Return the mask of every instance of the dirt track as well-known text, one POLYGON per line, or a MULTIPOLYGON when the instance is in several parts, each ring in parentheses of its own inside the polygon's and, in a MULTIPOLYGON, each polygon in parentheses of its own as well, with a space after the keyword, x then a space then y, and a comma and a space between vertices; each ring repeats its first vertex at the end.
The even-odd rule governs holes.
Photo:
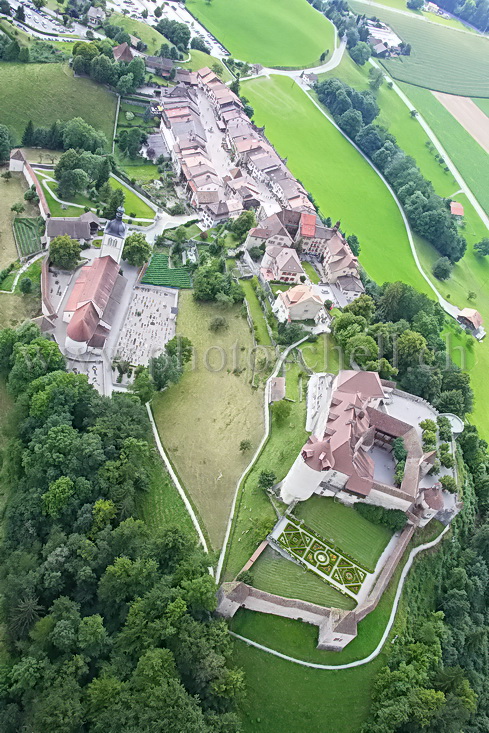
POLYGON ((489 154, 489 119, 479 107, 468 97, 459 96, 432 91, 435 96, 453 116, 481 146, 489 154))

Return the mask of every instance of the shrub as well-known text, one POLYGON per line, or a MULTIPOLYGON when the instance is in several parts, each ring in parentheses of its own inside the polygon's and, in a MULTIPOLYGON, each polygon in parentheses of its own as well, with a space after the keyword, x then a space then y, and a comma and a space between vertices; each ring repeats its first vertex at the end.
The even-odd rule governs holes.
POLYGON ((394 482, 396 486, 401 486, 404 475, 405 465, 405 461, 399 461, 396 467, 394 475, 394 482))
POLYGON ((222 330, 226 330, 228 327, 228 323, 226 319, 222 316, 217 316, 210 322, 209 329, 214 332, 217 332, 222 330))
POLYGON ((395 439, 393 443, 393 454, 397 462, 404 461, 407 457, 407 451, 404 445, 404 441, 403 441, 402 437, 395 439))
POLYGON ((452 432, 450 422, 448 418, 441 416, 437 418, 440 440, 447 441, 451 441, 452 437, 452 432))
POLYGON ((370 505, 358 502, 354 504, 355 510, 363 517, 372 523, 386 526, 394 532, 402 530, 406 523, 407 519, 406 514, 400 510, 394 509, 387 509, 383 507, 370 505))
POLYGON ((452 476, 442 476, 439 481, 443 489, 447 490, 451 493, 457 493, 457 484, 455 480, 452 476))
POLYGON ((422 420, 419 424, 423 431, 427 430, 432 432, 436 434, 437 427, 437 423, 433 420, 429 419, 422 420))
POLYGON ((446 468, 451 468, 454 466, 455 460, 454 462, 454 457, 450 454, 447 453, 445 454, 440 455, 440 459, 441 465, 442 465, 446 468))
POLYGON ((285 400, 281 400, 274 403, 272 409, 273 415, 278 423, 284 423, 288 418, 291 412, 291 404, 285 400))

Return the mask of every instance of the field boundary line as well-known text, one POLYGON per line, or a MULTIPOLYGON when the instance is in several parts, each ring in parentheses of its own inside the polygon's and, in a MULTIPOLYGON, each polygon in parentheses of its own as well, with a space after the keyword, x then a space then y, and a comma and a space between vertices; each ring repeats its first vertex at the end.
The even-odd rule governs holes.
POLYGON ((401 573, 388 622, 381 638, 375 649, 366 657, 362 659, 343 664, 335 665, 329 665, 304 661, 277 651, 263 645, 240 635, 232 631, 229 631, 230 635, 251 646, 290 662, 309 668, 324 670, 338 670, 354 668, 368 664, 380 654, 387 639, 394 623, 405 580, 415 558, 420 552, 435 547, 450 529, 450 525, 447 525, 441 533, 433 540, 429 542, 412 549, 401 573))
POLYGON ((243 482, 260 456, 263 449, 270 436, 271 422, 270 417, 268 396, 269 398, 271 380, 277 376, 279 370, 290 352, 309 338, 309 334, 295 343, 289 346, 285 350, 280 356, 276 363, 272 373, 266 382, 264 392, 264 406, 265 430, 261 440, 250 462, 243 472, 238 480, 234 494, 224 539, 216 570, 216 582, 219 583, 226 554, 231 531, 235 517, 235 512, 238 498, 241 492, 243 482))
POLYGON ((164 449, 162 444, 150 404, 146 402, 146 406, 158 451, 183 502, 189 514, 202 546, 206 554, 209 554, 209 549, 203 532, 195 512, 182 486, 164 449))

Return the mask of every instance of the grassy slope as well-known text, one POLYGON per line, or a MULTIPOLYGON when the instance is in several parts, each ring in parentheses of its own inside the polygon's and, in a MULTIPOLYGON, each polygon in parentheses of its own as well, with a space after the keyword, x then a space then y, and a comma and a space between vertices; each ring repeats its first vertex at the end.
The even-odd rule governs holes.
MULTIPOLYGON (((457 28, 464 31, 474 32, 460 20, 449 18, 444 18, 433 13, 422 11, 412 10, 407 7, 406 0, 381 0, 380 4, 389 8, 395 8, 407 12, 414 17, 421 19, 425 18, 426 20, 453 28, 457 28)), ((369 16, 375 12, 374 9, 369 8, 366 2, 365 7, 363 12, 369 16)))
POLYGON ((270 79, 260 78, 243 84, 243 91, 255 109, 255 120, 258 125, 266 125, 266 134, 281 155, 288 158, 288 165, 291 170, 313 194, 324 215, 330 215, 333 220, 341 219, 342 229, 358 236, 362 247, 360 259, 369 274, 380 282, 390 279, 392 272, 391 262, 402 260, 404 281, 427 292, 427 286, 419 275, 412 257, 401 216, 393 199, 377 174, 342 135, 330 124, 299 87, 288 78, 275 76, 270 79), (377 255, 380 239, 382 243, 382 259, 377 255))
POLYGON ((111 177, 109 181, 111 188, 124 190, 125 196, 124 206, 127 215, 135 214, 133 215, 138 218, 154 219, 155 212, 130 189, 130 188, 111 177))
POLYGON ((225 82, 230 81, 233 77, 232 75, 225 65, 217 58, 196 49, 190 49, 190 61, 181 61, 178 65, 185 69, 189 69, 191 71, 196 71, 204 67, 212 68, 216 63, 221 69, 221 73, 220 78, 225 82))
POLYGON ((110 15, 110 22, 123 28, 126 32, 139 38, 147 45, 146 53, 150 55, 156 55, 159 51, 162 44, 166 43, 172 45, 163 35, 146 23, 131 18, 115 12, 110 15))
POLYGON ((177 321, 177 332, 190 338, 196 350, 195 369, 190 364, 180 382, 155 398, 153 408, 161 438, 187 490, 191 496, 205 524, 214 548, 219 548, 222 541, 237 480, 249 460, 249 456, 243 456, 238 449, 242 439, 249 439, 256 447, 263 432, 261 391, 252 391, 248 381, 250 375, 248 369, 238 376, 233 374, 235 356, 242 367, 246 365, 252 344, 247 321, 239 314, 239 308, 224 312, 215 305, 196 304, 190 291, 181 291, 179 298, 179 313, 177 321), (209 324, 216 315, 225 315, 229 324, 228 330, 214 335, 209 329, 209 324), (226 359, 226 365, 218 372, 222 354, 226 359))
POLYGON ((268 546, 253 566, 251 571, 253 580, 253 586, 264 591, 291 598, 298 599, 325 606, 331 606, 348 610, 354 608, 356 601, 340 593, 314 573, 284 558, 268 546))
POLYGON ((258 343, 267 346, 271 346, 271 340, 267 328, 262 308, 257 296, 253 289, 251 280, 242 280, 240 284, 243 288, 253 322, 256 328, 255 337, 258 343))
POLYGON ((323 539, 333 541, 340 550, 347 553, 371 571, 375 570, 375 565, 391 536, 391 532, 386 527, 374 524, 363 518, 352 507, 348 507, 330 498, 320 497, 315 495, 305 502, 300 502, 296 507, 294 514, 320 535, 323 539))
POLYGON ((20 63, 1 63, 0 68, 0 88, 2 92, 2 102, 0 106, 0 123, 11 127, 17 135, 19 142, 27 123, 31 118, 35 124, 49 125, 57 120, 66 121, 78 116, 105 134, 108 140, 111 140, 115 121, 116 97, 104 87, 85 78, 74 78, 71 70, 66 65, 56 64, 30 64, 26 66, 20 63))
POLYGON ((214 0, 211 4, 201 0, 189 0, 187 7, 228 49, 232 55, 238 59, 270 66, 286 65, 291 66, 313 65, 327 48, 332 51, 334 44, 334 33, 332 24, 303 0, 269 0, 265 3, 260 0, 248 0, 244 3, 233 0, 214 0))
MULTIPOLYGON (((411 56, 381 60, 391 75, 397 79, 440 91, 471 96, 489 97, 489 40, 477 34, 461 33, 449 27, 420 22, 416 18, 394 13, 390 10, 374 7, 372 13, 391 26, 405 42, 412 44, 411 56)), ((368 13, 367 6, 352 0, 351 7, 355 12, 368 13)))

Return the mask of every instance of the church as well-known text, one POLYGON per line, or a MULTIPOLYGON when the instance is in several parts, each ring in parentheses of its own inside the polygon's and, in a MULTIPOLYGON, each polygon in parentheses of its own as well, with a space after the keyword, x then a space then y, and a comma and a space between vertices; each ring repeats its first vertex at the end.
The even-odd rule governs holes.
POLYGON ((63 312, 63 321, 67 323, 65 347, 67 353, 74 356, 79 356, 88 352, 101 353, 111 329, 115 314, 120 303, 127 281, 120 272, 120 263, 127 233, 127 228, 123 221, 124 208, 119 207, 113 220, 107 223, 101 244, 100 255, 91 262, 81 268, 63 312))

